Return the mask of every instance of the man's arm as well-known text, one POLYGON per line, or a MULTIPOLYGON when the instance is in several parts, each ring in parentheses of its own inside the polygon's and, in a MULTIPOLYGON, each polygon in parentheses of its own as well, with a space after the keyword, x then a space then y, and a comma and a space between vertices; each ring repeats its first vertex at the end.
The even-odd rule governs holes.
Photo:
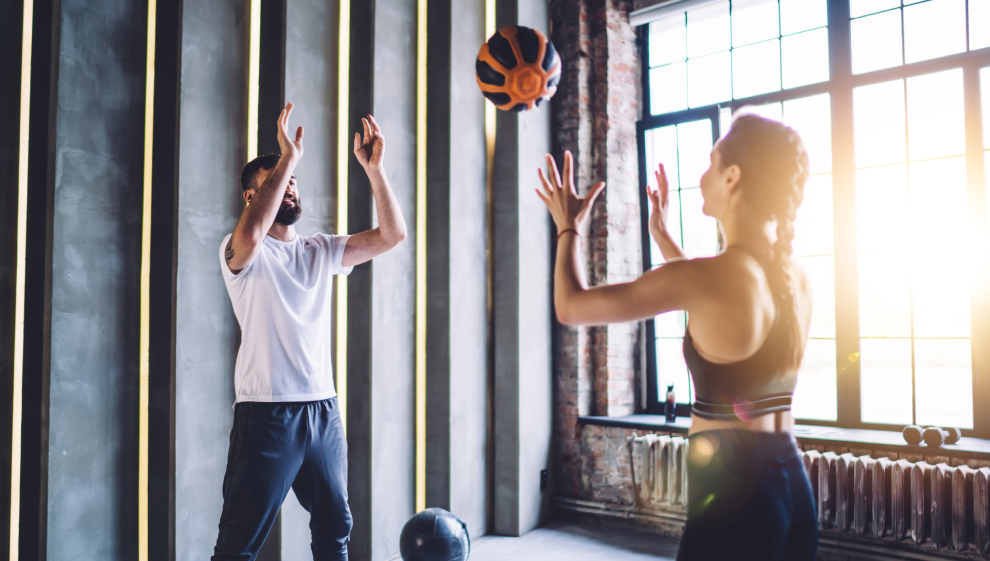
POLYGON ((355 234, 348 239, 342 260, 342 267, 349 267, 363 263, 392 249, 404 240, 407 234, 406 225, 396 198, 391 188, 382 164, 385 144, 381 129, 373 117, 369 115, 367 119, 362 119, 364 126, 364 139, 359 133, 355 134, 354 153, 368 175, 376 205, 379 226, 371 230, 355 234))
POLYGON ((289 140, 287 125, 293 106, 291 102, 281 112, 278 120, 277 135, 282 155, 277 165, 261 186, 257 189, 254 196, 244 209, 229 241, 225 249, 225 260, 230 271, 236 274, 251 264, 260 251, 264 239, 273 223, 296 165, 303 154, 303 127, 298 127, 295 136, 295 141, 289 140))

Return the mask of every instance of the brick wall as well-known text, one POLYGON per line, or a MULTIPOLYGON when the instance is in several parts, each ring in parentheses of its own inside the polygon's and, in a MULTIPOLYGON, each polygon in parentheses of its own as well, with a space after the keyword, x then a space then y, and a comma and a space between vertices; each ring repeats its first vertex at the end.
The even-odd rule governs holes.
MULTIPOLYGON (((627 18, 634 5, 628 0, 551 0, 551 38, 563 61, 561 82, 552 101, 553 149, 555 157, 562 164, 564 150, 570 150, 576 159, 575 179, 582 194, 600 180, 608 184, 594 206, 588 231, 581 233, 588 282, 592 286, 633 280, 642 273, 636 123, 640 117, 640 66, 635 32, 627 18)), ((635 413, 640 396, 640 325, 636 322, 589 328, 555 325, 555 491, 564 496, 594 498, 596 487, 608 492, 617 487, 602 483, 619 476, 600 455, 612 457, 617 449, 604 445, 606 436, 590 434, 577 425, 578 415, 623 415, 635 413), (592 473, 592 466, 601 466, 601 473, 592 473)), ((609 496, 602 500, 622 499, 609 496)))

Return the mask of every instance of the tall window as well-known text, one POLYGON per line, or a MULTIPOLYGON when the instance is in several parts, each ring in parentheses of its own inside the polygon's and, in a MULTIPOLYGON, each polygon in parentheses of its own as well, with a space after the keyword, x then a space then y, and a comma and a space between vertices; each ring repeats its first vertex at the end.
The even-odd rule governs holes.
MULTIPOLYGON (((795 128, 802 136, 811 161, 811 173, 796 223, 795 257, 812 282, 814 316, 794 402, 794 414, 805 423, 889 429, 911 423, 961 427, 971 435, 990 436, 990 416, 972 407, 981 392, 990 399, 990 372, 980 373, 981 348, 990 346, 989 310, 977 308, 990 302, 988 211, 990 204, 984 185, 990 182, 990 0, 705 0, 650 8, 634 14, 643 40, 645 117, 640 123, 641 181, 654 186, 653 170, 663 162, 671 184, 671 226, 690 257, 710 256, 720 251, 716 224, 701 212, 700 176, 708 168, 708 153, 716 140, 727 132, 733 110, 742 107, 795 128)), ((689 403, 694 396, 680 349, 687 318, 678 312, 659 316, 649 324, 649 403, 659 408, 667 385, 673 384, 680 402, 689 403)), ((663 260, 644 227, 646 267, 662 266, 663 260)), ((644 225, 650 208, 643 200, 644 225)))

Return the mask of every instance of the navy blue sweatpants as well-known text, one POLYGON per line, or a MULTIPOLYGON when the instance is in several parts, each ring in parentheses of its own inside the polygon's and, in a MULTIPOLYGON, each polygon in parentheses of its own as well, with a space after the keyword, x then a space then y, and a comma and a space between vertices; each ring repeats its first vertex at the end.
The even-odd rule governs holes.
POLYGON ((737 560, 742 561, 813 561, 816 557, 818 537, 818 521, 811 487, 792 436, 786 433, 767 433, 742 430, 715 430, 691 434, 688 455, 688 517, 677 555, 677 561, 737 560))
POLYGON ((236 405, 223 488, 224 501, 213 561, 253 561, 264 543, 290 487, 311 517, 312 548, 314 561, 347 560, 347 545, 353 520, 347 502, 347 446, 336 397, 322 401, 301 403, 240 402, 236 405))

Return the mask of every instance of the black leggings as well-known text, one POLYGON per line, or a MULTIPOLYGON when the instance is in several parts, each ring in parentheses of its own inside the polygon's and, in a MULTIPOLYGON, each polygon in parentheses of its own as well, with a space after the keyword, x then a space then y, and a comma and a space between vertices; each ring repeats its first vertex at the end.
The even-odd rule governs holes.
POLYGON ((785 433, 764 433, 741 430, 704 431, 691 436, 688 461, 688 519, 677 556, 677 561, 714 560, 752 560, 811 561, 815 559, 818 539, 818 522, 811 487, 792 437, 785 433))

